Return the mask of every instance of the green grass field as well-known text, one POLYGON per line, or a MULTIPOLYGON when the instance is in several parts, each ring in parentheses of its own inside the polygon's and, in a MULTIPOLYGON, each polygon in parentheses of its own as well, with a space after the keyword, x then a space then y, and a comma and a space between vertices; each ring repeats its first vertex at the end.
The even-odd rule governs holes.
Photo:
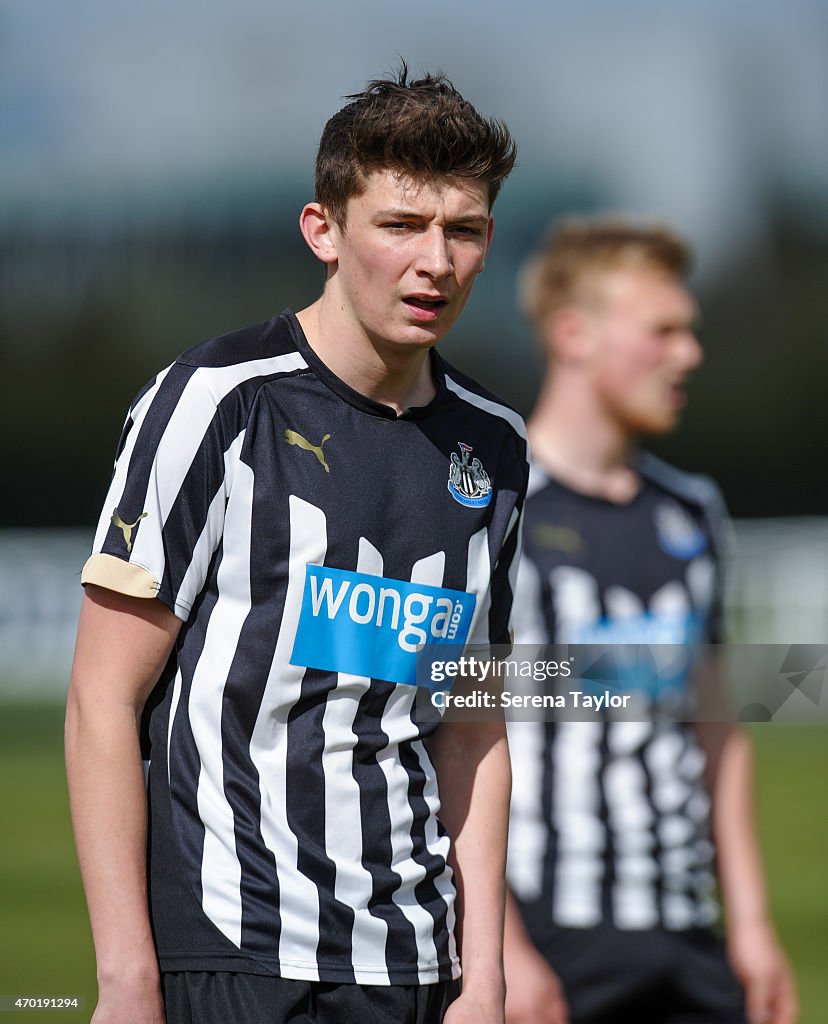
MULTIPOLYGON (((94 1007, 96 987, 90 935, 72 844, 62 762, 62 707, 0 703, 0 774, 2 781, 2 839, 0 843, 0 996, 20 995, 79 996, 85 1000, 85 1010, 60 1012, 14 1011, 0 1014, 0 1023, 88 1019, 94 1007)), ((803 1002, 802 1024, 825 1024, 828 1014, 828 726, 756 726, 759 817, 774 910, 780 932, 798 972, 803 1002)))
POLYGON ((88 1020, 95 1005, 96 986, 90 934, 73 847, 63 769, 62 738, 63 708, 55 705, 24 705, 0 703, 0 777, 2 784, 3 839, 0 843, 0 878, 3 884, 0 905, 0 996, 18 995, 79 996, 85 1000, 85 1011, 13 1011, 0 1014, 0 1022, 54 1020, 88 1020))

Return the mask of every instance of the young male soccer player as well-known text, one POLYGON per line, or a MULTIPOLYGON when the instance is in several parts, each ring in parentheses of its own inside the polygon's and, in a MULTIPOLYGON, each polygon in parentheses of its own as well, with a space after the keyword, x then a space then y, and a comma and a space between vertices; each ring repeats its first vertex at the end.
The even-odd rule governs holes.
MULTIPOLYGON (((514 722, 512 810, 506 938, 507 1018, 509 1024, 668 1024, 734 1024, 745 1020, 745 1001, 751 1024, 791 1024, 796 1014, 793 984, 770 923, 750 810, 751 754, 746 734, 725 724, 690 727, 656 715, 649 721, 514 722), (726 912, 728 959, 713 932, 714 856, 726 912)), ((721 501, 713 484, 636 451, 640 437, 666 433, 678 423, 687 377, 703 359, 694 331, 695 302, 682 284, 689 260, 684 243, 668 230, 599 219, 565 221, 532 257, 522 278, 524 306, 541 342, 549 367, 528 429, 533 458, 515 610, 516 641, 525 643, 628 644, 715 642, 719 631, 721 501)))
POLYGON ((503 724, 433 726, 417 719, 415 662, 424 643, 507 642, 522 500, 528 470, 522 424, 515 414, 431 351, 460 315, 484 262, 492 231, 491 206, 514 161, 514 145, 504 125, 482 118, 442 75, 409 82, 404 68, 396 80, 373 81, 325 125, 317 158, 316 199, 301 211, 302 235, 328 272, 322 297, 307 309, 195 346, 141 390, 128 416, 108 497, 83 580, 86 586, 67 712, 67 761, 76 838, 97 955, 99 986, 95 1023, 277 1021, 364 1022, 499 1022, 504 1018, 501 948, 509 769, 503 724), (456 481, 455 462, 469 467, 456 481))

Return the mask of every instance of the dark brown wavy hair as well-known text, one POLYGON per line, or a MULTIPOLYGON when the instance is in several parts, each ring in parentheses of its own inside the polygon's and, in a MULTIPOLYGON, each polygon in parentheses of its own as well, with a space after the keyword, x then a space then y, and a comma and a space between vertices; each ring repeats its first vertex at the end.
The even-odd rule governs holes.
POLYGON ((516 160, 516 146, 504 122, 482 117, 441 72, 410 81, 405 61, 394 77, 370 81, 362 92, 346 97, 350 102, 330 118, 323 131, 316 160, 315 197, 342 228, 345 224, 348 199, 363 193, 368 175, 373 171, 389 169, 411 178, 428 180, 442 175, 485 182, 488 187, 490 208, 516 160))

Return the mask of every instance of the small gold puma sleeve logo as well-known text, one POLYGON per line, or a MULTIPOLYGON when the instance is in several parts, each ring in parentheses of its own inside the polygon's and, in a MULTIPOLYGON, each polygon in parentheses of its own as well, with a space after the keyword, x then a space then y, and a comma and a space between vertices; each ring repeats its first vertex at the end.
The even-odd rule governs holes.
POLYGON ((113 512, 111 519, 112 524, 122 531, 126 545, 127 552, 130 553, 132 549, 132 532, 139 522, 149 514, 145 510, 134 523, 130 524, 124 522, 121 518, 117 508, 113 512))
POLYGON ((312 444, 300 434, 294 430, 286 429, 284 432, 284 437, 288 444, 295 445, 304 450, 313 452, 326 473, 330 473, 330 469, 325 459, 322 448, 325 442, 330 439, 331 435, 327 432, 321 440, 318 446, 312 444))

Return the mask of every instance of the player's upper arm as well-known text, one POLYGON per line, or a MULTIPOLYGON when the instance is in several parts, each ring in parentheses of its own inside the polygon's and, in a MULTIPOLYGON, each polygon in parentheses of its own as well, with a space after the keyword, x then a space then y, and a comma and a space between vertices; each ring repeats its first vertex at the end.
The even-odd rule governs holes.
POLYGON ((83 598, 70 689, 70 699, 113 702, 141 707, 157 681, 167 661, 181 626, 181 621, 161 601, 133 597, 92 585, 87 588, 83 598))

